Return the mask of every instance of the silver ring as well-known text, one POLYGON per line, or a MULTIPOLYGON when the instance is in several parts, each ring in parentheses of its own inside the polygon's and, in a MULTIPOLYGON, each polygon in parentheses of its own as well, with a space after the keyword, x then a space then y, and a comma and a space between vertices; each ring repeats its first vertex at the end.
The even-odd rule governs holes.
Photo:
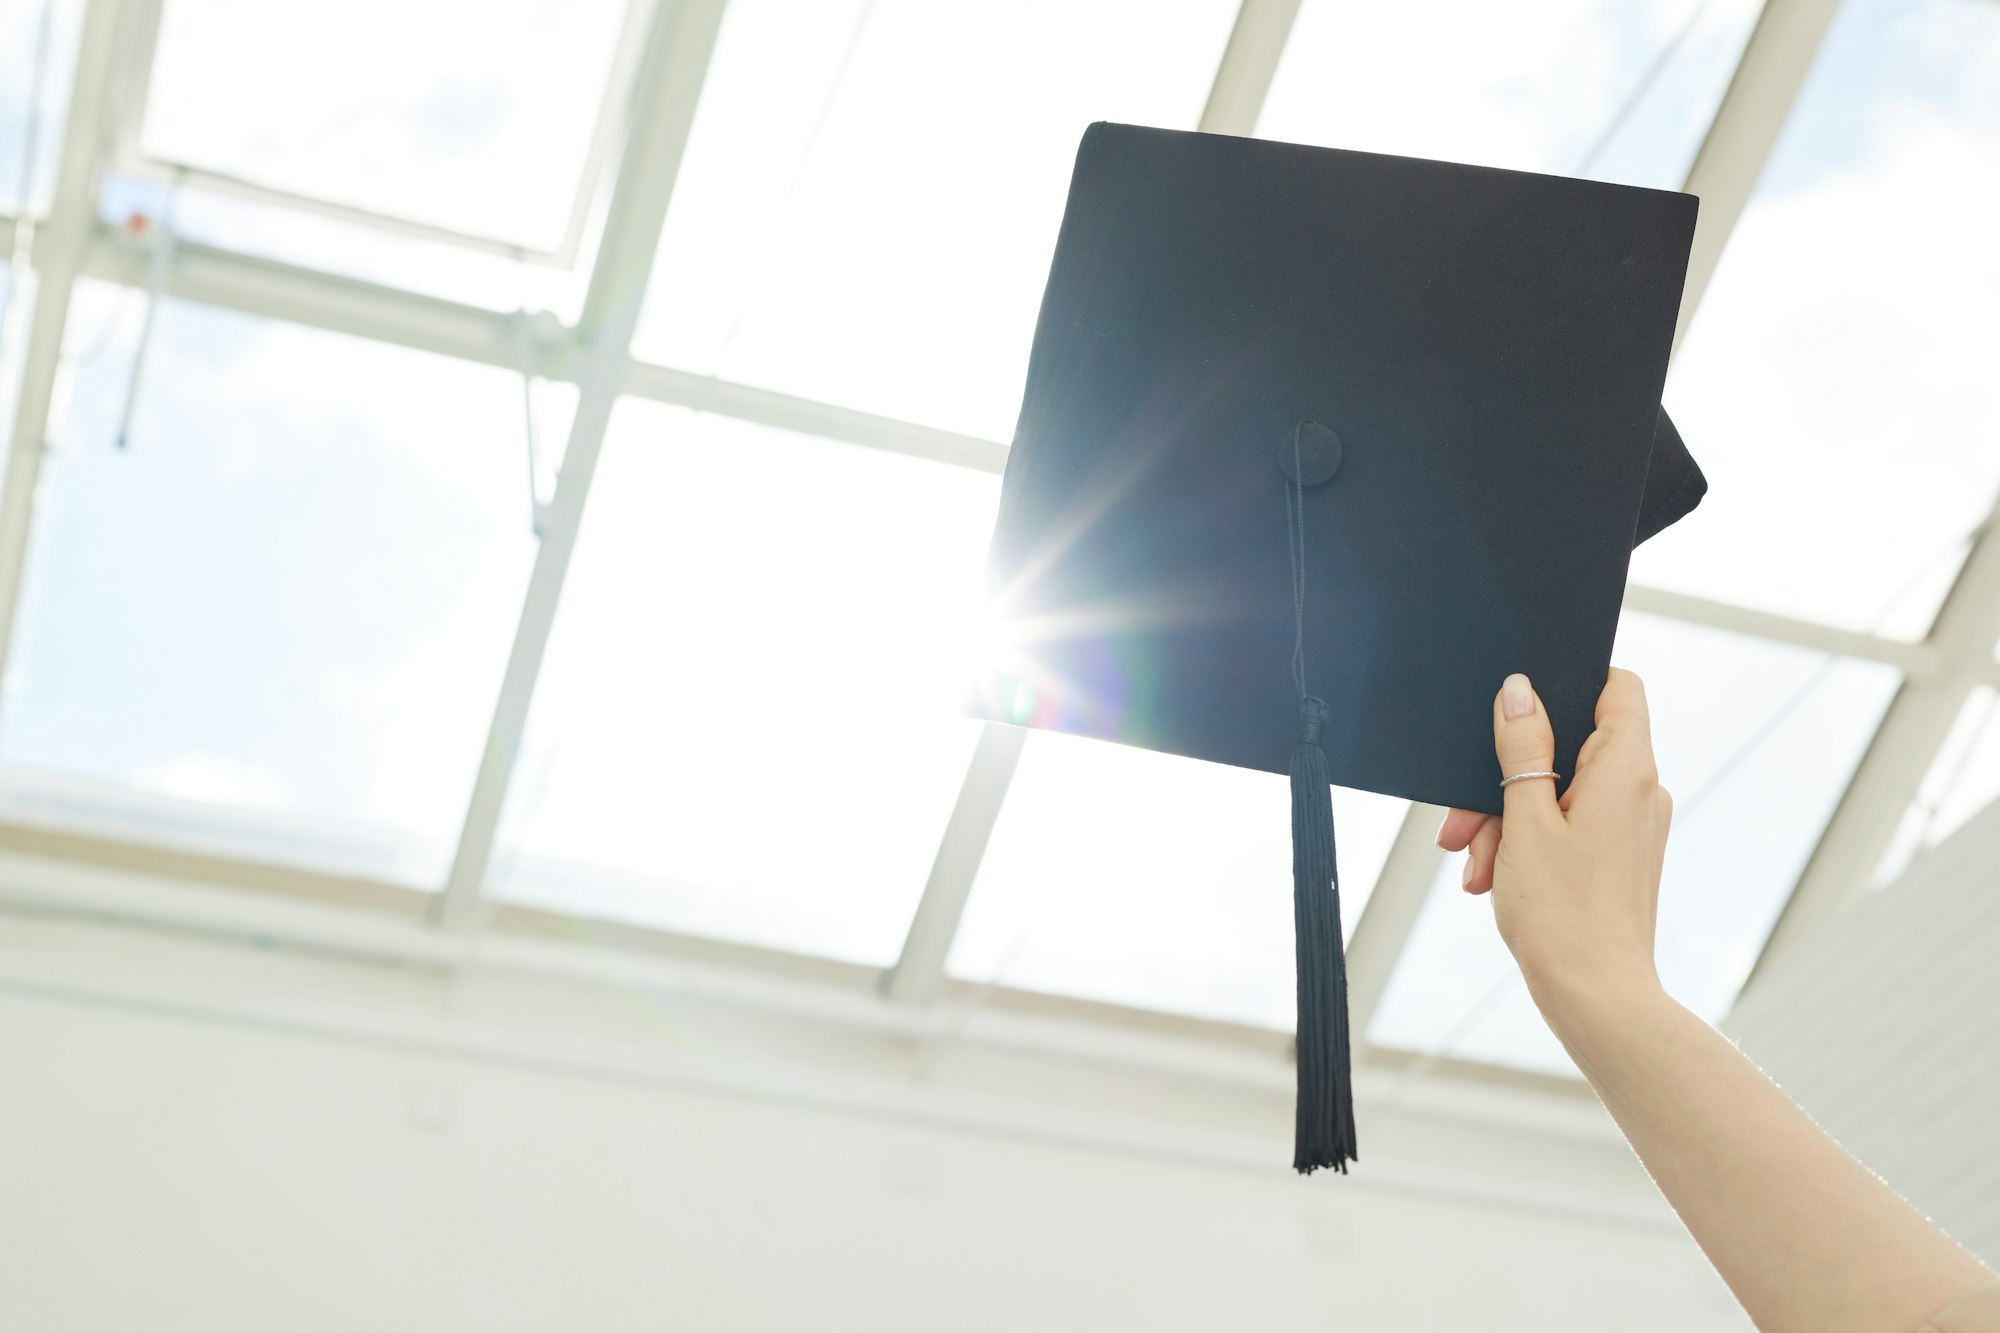
POLYGON ((1512 783, 1528 779, 1543 778, 1560 779, 1559 773, 1552 771, 1536 771, 1516 774, 1503 778, 1499 784, 1503 788, 1512 783))

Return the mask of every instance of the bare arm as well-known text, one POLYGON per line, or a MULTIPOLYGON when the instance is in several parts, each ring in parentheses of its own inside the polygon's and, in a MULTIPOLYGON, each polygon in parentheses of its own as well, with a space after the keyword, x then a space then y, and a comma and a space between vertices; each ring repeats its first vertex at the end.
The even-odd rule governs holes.
MULTIPOLYGON (((1467 892, 1492 892, 1496 920, 1545 1018, 1615 1119, 1673 1207, 1763 1333, 1915 1333, 1930 1317, 1996 1278, 1826 1136, 1726 1039, 1665 994, 1652 962, 1655 910, 1671 802, 1656 780, 1645 694, 1637 676, 1614 669, 1597 706, 1597 730, 1582 749, 1574 781, 1559 803, 1548 778, 1510 784, 1501 818, 1454 810, 1439 833, 1441 846, 1468 851, 1467 892)), ((1545 713, 1524 677, 1514 676, 1494 703, 1495 742, 1504 773, 1553 769, 1554 739, 1545 713)))

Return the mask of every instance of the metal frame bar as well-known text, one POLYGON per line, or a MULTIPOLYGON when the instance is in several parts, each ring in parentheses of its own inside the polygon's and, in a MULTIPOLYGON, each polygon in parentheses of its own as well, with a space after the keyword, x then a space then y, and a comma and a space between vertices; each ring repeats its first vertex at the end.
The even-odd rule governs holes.
POLYGON ((1009 449, 1005 444, 750 386, 645 363, 633 363, 626 390, 636 396, 704 412, 998 475, 1004 470, 1009 449))
MULTIPOLYGON (((175 298, 515 371, 520 369, 520 327, 516 316, 178 239, 164 290, 175 298)), ((158 236, 149 231, 143 240, 109 224, 99 224, 81 265, 82 275, 126 286, 143 288, 158 236)), ((538 347, 537 373, 546 378, 574 380, 577 374, 571 332, 565 329, 561 340, 538 347)))
POLYGON ((480 920, 486 874, 506 797, 610 416, 628 376, 629 348, 720 24, 724 0, 671 0, 655 20, 641 68, 640 94, 584 307, 582 387, 554 496, 543 517, 541 540, 450 874, 437 903, 436 921, 447 930, 468 931, 480 920))
POLYGON ((884 991, 891 999, 903 1004, 926 1005, 936 998, 943 985, 949 953, 1020 758, 1027 734, 1024 729, 989 722, 983 727, 897 962, 884 978, 884 991))
POLYGON ((1436 832, 1446 812, 1440 807, 1412 802, 1347 946, 1349 1024, 1357 1048, 1367 1050, 1369 1025, 1418 920, 1446 854, 1436 843, 1436 832))
POLYGON ((115 87, 106 128, 108 139, 106 146, 107 162, 113 164, 138 159, 143 117, 149 101, 159 35, 165 0, 126 0, 130 37, 120 45, 112 75, 115 87))
POLYGON ((1798 619, 1753 608, 1656 588, 1629 585, 1622 605, 1627 609, 1834 655, 1891 665, 1912 678, 1927 678, 1941 671, 1941 658, 1931 643, 1912 643, 1798 619))
POLYGON ((1243 0, 1197 127, 1202 132, 1242 136, 1252 136, 1296 19, 1302 0, 1243 0))
POLYGON ((1719 262, 1724 247, 1746 207, 1823 42, 1841 0, 1766 0, 1683 187, 1701 200, 1674 343, 1678 349, 1719 262))
POLYGON ((90 0, 84 17, 56 181, 48 221, 37 233, 33 256, 39 278, 24 355, 22 377, 0 490, 0 679, 4 677, 15 628, 49 418, 58 375, 72 291, 92 232, 104 162, 108 104, 118 89, 112 75, 120 42, 132 40, 125 0, 90 0))

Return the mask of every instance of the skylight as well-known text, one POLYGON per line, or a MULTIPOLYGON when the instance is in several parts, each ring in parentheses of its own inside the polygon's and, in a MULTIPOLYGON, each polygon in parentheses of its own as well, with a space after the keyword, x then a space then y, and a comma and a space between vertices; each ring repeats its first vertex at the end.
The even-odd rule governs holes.
MULTIPOLYGON (((775 970, 898 966, 913 919, 957 924, 888 984, 884 1003, 1016 989, 1074 1017, 1115 1005, 1284 1031, 1293 1016, 1285 779, 1038 732, 1004 772, 960 705, 978 647, 983 555, 1076 143, 1090 121, 1243 128, 1269 137, 1678 189, 1704 141, 1761 163, 1791 86, 1724 95, 1733 78, 1772 79, 1756 0, 1564 0, 1523 9, 1441 0, 1372 7, 1304 0, 1273 68, 1290 7, 1223 0, 674 0, 371 0, 342 7, 163 0, 156 42, 73 0, 0 8, 0 204, 14 264, 0 275, 0 406, 16 431, 0 512, 0 594, 23 592, 0 638, 0 824, 104 861, 185 869, 192 849, 235 882, 406 908, 408 929, 514 930, 526 914, 449 910, 496 901, 701 951, 732 940, 775 970), (542 508, 559 458, 596 458, 564 478, 563 523, 542 508), (937 855, 947 825, 986 846, 978 866, 937 855), (62 140, 72 82, 91 136, 62 140), (51 201, 96 229, 52 235, 51 201), (954 820, 961 789, 994 819, 954 820)), ((1712 488, 1700 511, 1639 550, 1616 659, 1648 677, 1663 777, 1678 801, 1659 924, 1668 987, 1711 1018, 1728 1009, 1801 877, 1829 828, 1868 844, 1842 891, 1885 882, 2000 793, 1992 624, 1925 638, 1969 551, 1990 559, 2000 437, 2000 7, 1987 0, 1847 0, 1705 291, 1664 394, 1712 488), (1841 802, 1859 772, 1880 810, 1841 802)), ((1372 1014, 1371 1043, 1424 1057, 1568 1071, 1456 861, 1391 850, 1406 803, 1337 792, 1342 897, 1358 954, 1399 961, 1372 1014)), ((1705 227, 1728 232, 1737 195, 1710 200, 1705 227)))

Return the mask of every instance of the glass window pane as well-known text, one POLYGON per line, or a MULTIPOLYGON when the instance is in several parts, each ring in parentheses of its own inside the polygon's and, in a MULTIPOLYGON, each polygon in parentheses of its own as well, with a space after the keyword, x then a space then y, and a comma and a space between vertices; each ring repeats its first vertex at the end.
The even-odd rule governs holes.
POLYGON ((1440 868, 1413 933, 1370 1024, 1368 1040, 1372 1045, 1419 1053, 1427 1057, 1479 1061, 1568 1077, 1577 1074, 1572 1061, 1544 1024, 1496 930, 1487 898, 1470 899, 1461 891, 1462 857, 1449 857, 1440 868))
POLYGON ((350 0, 340 6, 267 0, 166 0, 143 127, 141 148, 154 159, 201 168, 287 192, 538 248, 558 245, 577 198, 626 8, 622 0, 350 0))
POLYGON ((2000 796, 2000 695, 1982 685, 1971 692, 1944 742, 1872 880, 1879 887, 1893 882, 1921 852, 1946 840, 2000 796))
POLYGON ((1564 0, 1528 6, 1445 0, 1379 5, 1309 0, 1303 4, 1258 126, 1259 137, 1626 182, 1661 188, 1679 188, 1760 8, 1760 0, 1644 0, 1638 4, 1596 0, 1564 0))
MULTIPOLYGON (((1645 678, 1660 773, 1676 804, 1660 896, 1657 953, 1662 980, 1677 998, 1712 1021, 1721 1017, 1735 997, 1883 713, 1899 679, 1894 670, 1627 611, 1613 660, 1645 678)), ((1459 889, 1460 859, 1443 869, 1371 1027, 1370 1040, 1382 1045, 1568 1073, 1570 1062, 1541 1022, 1495 930, 1488 900, 1466 898, 1459 889)))
MULTIPOLYGON (((1058 734, 1037 732, 1030 737, 979 874, 948 968, 968 979, 1290 1030, 1295 1014, 1289 779, 1058 734)), ((1351 932, 1408 806, 1399 799, 1339 789, 1334 797, 1344 925, 1351 932)))
POLYGON ((494 872, 502 897, 567 911, 886 965, 899 951, 978 732, 958 711, 972 670, 985 552, 999 486, 994 476, 630 400, 615 414, 549 650, 494 872))
POLYGON ((54 185, 84 6, 81 0, 39 0, 35 3, 0 4, 0 213, 45 215, 54 185))
POLYGON ((668 221, 636 348, 647 360, 995 439, 1011 439, 1035 319, 1081 133, 1095 119, 1188 128, 1197 123, 1235 15, 1235 0, 1042 0, 1004 5, 945 0, 733 0, 726 15, 668 221))
POLYGON ((267 859, 283 859, 436 885, 457 835, 532 558, 518 380, 501 371, 179 302, 165 305, 154 329, 128 442, 116 443, 144 294, 84 284, 71 311, 66 411, 57 417, 30 549, 23 609, 0 727, 5 796, 17 811, 267 859))
POLYGON ((2000 248, 1992 240, 2000 203, 2000 7, 1983 0, 1851 0, 1840 12, 1758 190, 1730 240, 1668 384, 1666 401, 1712 484, 1701 510, 1636 552, 1633 579, 1855 628, 1920 638, 1950 582, 1968 534, 1988 513, 2000 484, 2000 320, 2000 248))

